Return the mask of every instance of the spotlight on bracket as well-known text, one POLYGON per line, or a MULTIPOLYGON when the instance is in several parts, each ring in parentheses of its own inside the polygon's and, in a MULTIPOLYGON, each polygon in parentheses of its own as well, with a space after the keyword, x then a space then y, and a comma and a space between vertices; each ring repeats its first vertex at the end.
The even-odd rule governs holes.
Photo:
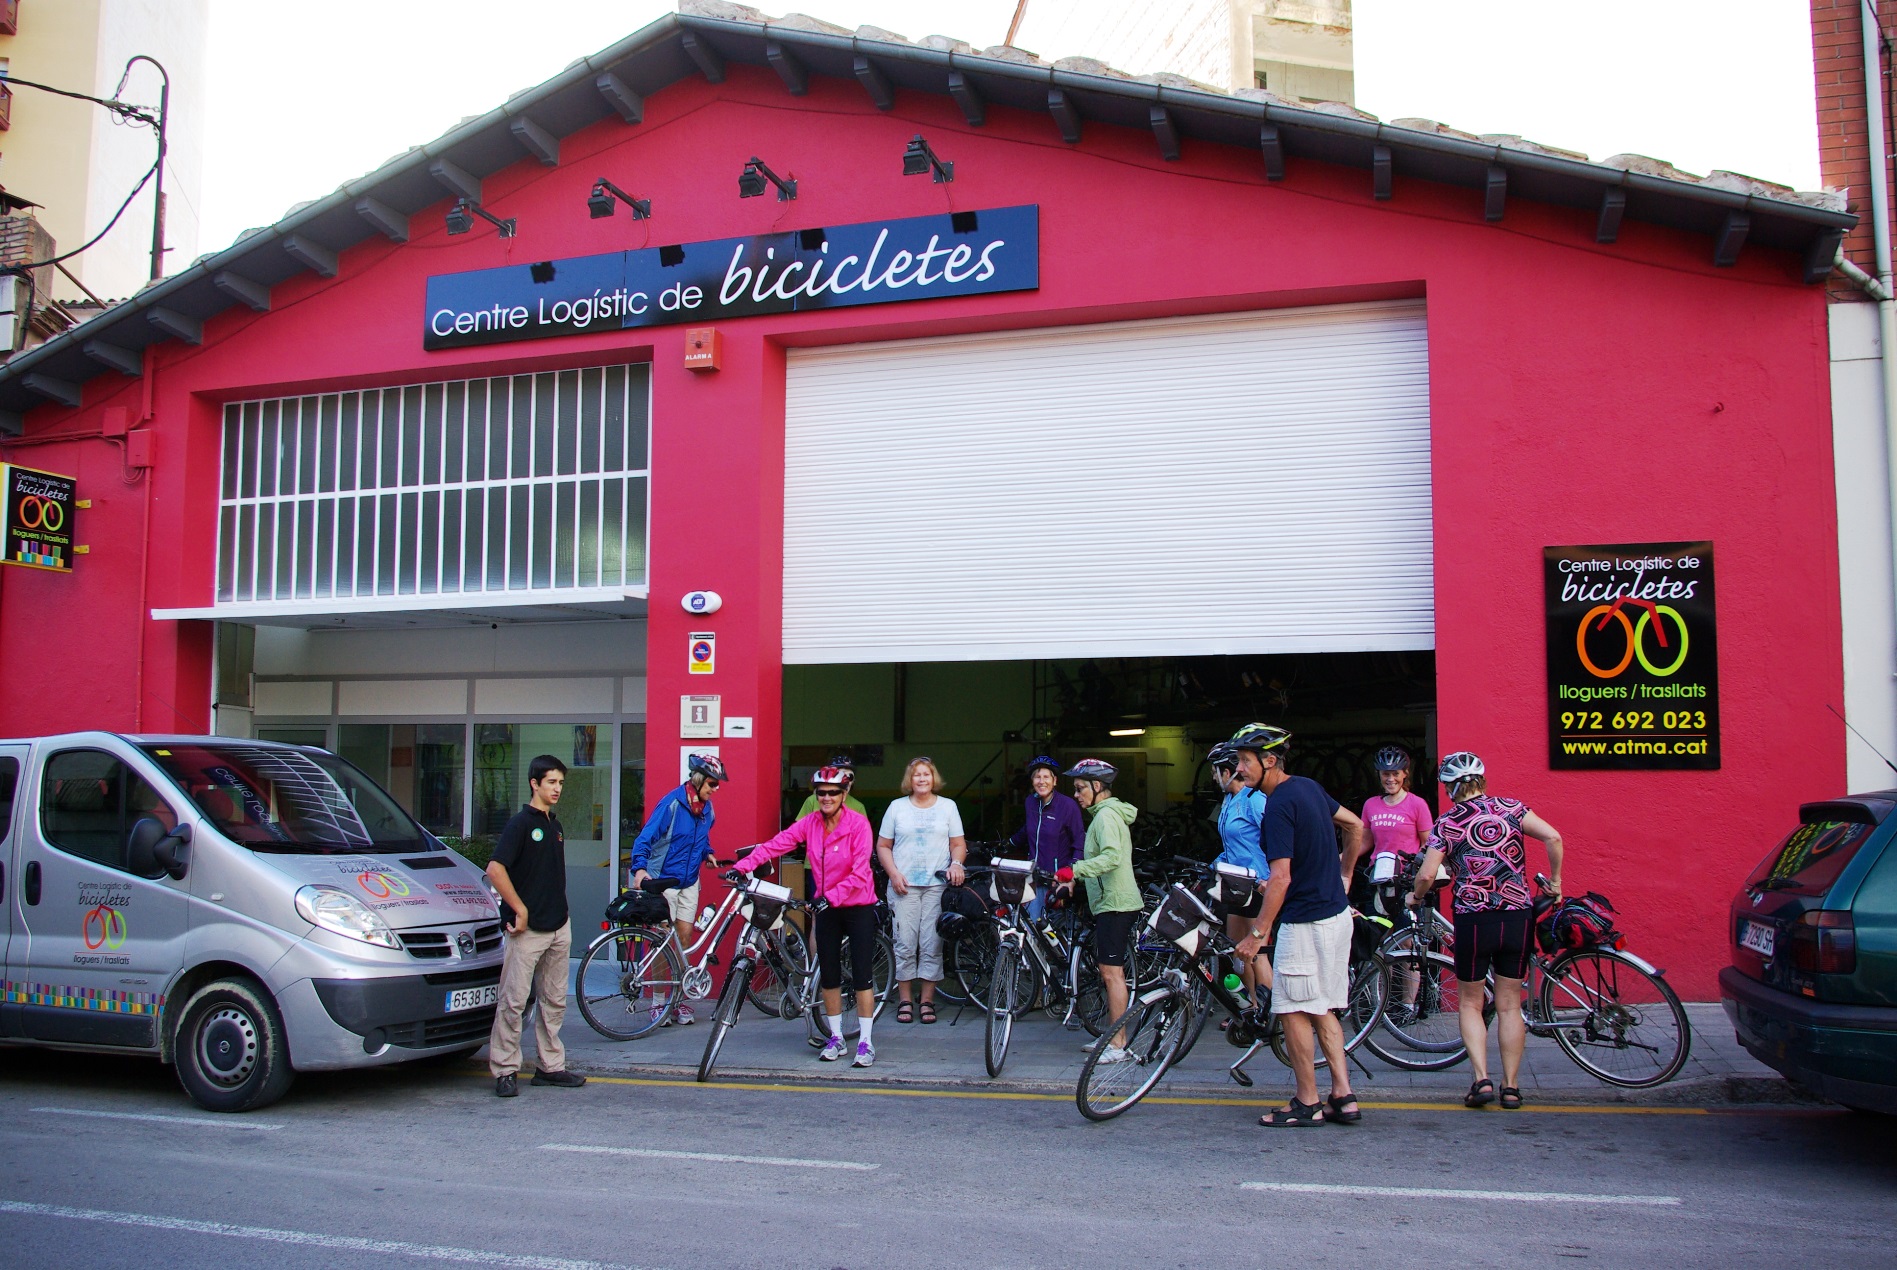
POLYGON ((910 176, 932 173, 934 183, 953 182, 954 162, 939 159, 922 136, 918 133, 908 145, 903 156, 903 175, 910 176))
POLYGON ((752 156, 747 162, 738 179, 740 197, 745 198, 761 196, 765 191, 767 181, 776 187, 778 201, 791 201, 797 198, 797 181, 793 178, 788 180, 779 177, 759 158, 752 156))
POLYGON ((617 202, 623 202, 631 208, 633 220, 647 219, 651 214, 651 202, 647 199, 638 199, 625 192, 609 180, 603 177, 598 179, 592 188, 587 201, 591 218, 598 219, 612 216, 617 202))
POLYGON ((515 218, 499 219, 479 205, 461 197, 445 216, 447 232, 451 235, 467 234, 473 227, 473 220, 476 215, 494 225, 502 238, 512 238, 516 235, 517 223, 515 218))

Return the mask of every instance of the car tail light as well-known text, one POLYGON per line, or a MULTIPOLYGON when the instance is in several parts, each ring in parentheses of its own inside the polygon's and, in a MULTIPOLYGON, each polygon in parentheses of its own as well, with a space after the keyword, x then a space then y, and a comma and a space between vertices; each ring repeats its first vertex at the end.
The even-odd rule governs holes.
POLYGON ((1794 969, 1805 973, 1846 974, 1854 972, 1856 958, 1855 931, 1851 913, 1847 911, 1814 910, 1804 913, 1787 931, 1791 962, 1794 969))

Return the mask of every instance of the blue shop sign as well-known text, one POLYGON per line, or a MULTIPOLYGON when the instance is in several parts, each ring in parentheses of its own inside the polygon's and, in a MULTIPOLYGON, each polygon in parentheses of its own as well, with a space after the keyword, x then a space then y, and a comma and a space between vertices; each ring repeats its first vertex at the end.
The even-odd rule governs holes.
POLYGON ((429 277, 427 285, 424 349, 437 350, 611 330, 1038 288, 1038 206, 1026 205, 650 248, 429 277))

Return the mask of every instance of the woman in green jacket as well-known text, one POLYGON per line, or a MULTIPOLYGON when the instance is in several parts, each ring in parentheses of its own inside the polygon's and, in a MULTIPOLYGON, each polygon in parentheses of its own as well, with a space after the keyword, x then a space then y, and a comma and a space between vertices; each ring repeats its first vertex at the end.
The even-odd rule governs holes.
MULTIPOLYGON (((1108 998, 1109 1016, 1117 1018, 1127 1010, 1129 996, 1125 967, 1131 936, 1143 908, 1133 868, 1130 826, 1138 810, 1113 796, 1111 787, 1118 770, 1102 760, 1083 758, 1063 774, 1073 779, 1073 796, 1089 819, 1083 858, 1058 871, 1057 878, 1067 884, 1077 877, 1085 881, 1088 901, 1095 918, 1094 941, 1095 957, 1108 998)), ((1130 1061, 1122 1031, 1109 1038, 1101 1063, 1130 1061)))

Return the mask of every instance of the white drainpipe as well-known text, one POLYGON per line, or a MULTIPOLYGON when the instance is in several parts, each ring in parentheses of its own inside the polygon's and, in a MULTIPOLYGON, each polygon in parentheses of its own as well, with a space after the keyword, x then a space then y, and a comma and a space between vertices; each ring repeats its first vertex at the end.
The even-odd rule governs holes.
POLYGON ((1893 554, 1893 586, 1897 588, 1897 291, 1893 290, 1890 238, 1890 209, 1885 142, 1884 84, 1879 55, 1880 30, 1872 0, 1862 0, 1861 15, 1870 165, 1870 175, 1876 282, 1846 261, 1841 270, 1878 302, 1883 409, 1887 448, 1887 479, 1891 501, 1890 535, 1893 554))

